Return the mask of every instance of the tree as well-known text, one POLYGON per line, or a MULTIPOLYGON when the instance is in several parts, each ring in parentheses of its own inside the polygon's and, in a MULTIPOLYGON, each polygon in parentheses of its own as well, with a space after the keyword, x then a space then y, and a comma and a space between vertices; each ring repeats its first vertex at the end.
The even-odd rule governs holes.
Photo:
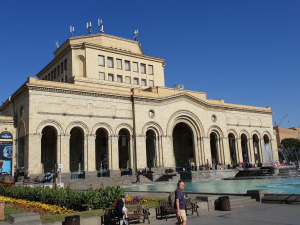
POLYGON ((285 138, 287 139, 283 139, 281 142, 281 145, 285 148, 295 148, 296 150, 300 149, 300 141, 299 139, 291 138, 285 138))

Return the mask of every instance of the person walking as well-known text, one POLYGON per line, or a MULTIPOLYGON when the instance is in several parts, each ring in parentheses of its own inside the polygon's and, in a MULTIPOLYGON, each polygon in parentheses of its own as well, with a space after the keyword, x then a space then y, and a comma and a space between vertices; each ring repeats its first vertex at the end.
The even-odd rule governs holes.
POLYGON ((123 170, 121 166, 120 170, 121 174, 121 177, 123 177, 123 170))
POLYGON ((185 210, 186 208, 184 196, 182 192, 185 186, 184 182, 180 180, 177 184, 178 187, 175 192, 175 204, 176 208, 177 220, 178 222, 174 224, 178 225, 183 224, 181 225, 186 225, 187 221, 186 212, 185 210))

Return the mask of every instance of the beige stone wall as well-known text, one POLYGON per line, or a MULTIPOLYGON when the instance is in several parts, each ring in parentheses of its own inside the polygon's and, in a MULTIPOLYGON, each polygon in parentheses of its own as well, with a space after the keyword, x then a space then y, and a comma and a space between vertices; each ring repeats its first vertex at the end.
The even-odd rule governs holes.
POLYGON ((288 128, 280 127, 276 126, 278 127, 274 127, 274 131, 276 132, 277 142, 277 146, 281 146, 281 141, 284 139, 289 138, 300 139, 300 128, 292 127, 294 128, 288 128))

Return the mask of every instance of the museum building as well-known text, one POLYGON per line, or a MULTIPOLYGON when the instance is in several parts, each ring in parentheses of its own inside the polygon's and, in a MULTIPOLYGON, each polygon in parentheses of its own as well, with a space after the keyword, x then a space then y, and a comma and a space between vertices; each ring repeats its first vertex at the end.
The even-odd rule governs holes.
POLYGON ((12 145, 11 164, 12 169, 23 167, 33 176, 57 170, 59 164, 62 165, 62 174, 67 178, 71 178, 73 173, 83 177, 95 177, 101 174, 107 176, 119 176, 119 169, 135 169, 154 168, 182 170, 191 164, 197 171, 207 163, 214 164, 233 165, 243 162, 251 162, 256 164, 271 163, 278 160, 276 140, 273 130, 271 107, 258 107, 226 103, 222 100, 206 99, 206 93, 185 90, 181 84, 171 88, 165 87, 164 73, 165 59, 144 55, 141 46, 138 42, 101 33, 93 35, 73 37, 64 42, 54 53, 54 59, 39 72, 36 77, 29 77, 25 83, 1 105, 0 132, 12 135, 12 145))

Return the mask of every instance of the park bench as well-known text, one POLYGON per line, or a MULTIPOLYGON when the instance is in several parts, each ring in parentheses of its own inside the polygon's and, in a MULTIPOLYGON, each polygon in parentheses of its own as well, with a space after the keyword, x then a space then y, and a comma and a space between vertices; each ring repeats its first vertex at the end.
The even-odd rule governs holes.
MULTIPOLYGON (((127 210, 128 208, 127 216, 126 220, 128 221, 128 225, 130 221, 136 220, 139 222, 143 221, 142 222, 144 223, 147 218, 149 224, 150 224, 150 220, 149 218, 150 214, 149 209, 145 209, 144 210, 143 205, 137 205, 133 206, 126 206, 127 210)), ((101 224, 107 225, 114 224, 120 224, 120 218, 116 217, 114 214, 114 208, 105 208, 104 210, 104 214, 101 218, 101 224)))
POLYGON ((186 209, 186 215, 188 210, 192 211, 192 216, 194 212, 196 212, 198 217, 199 215, 198 211, 199 205, 198 207, 197 202, 194 203, 190 200, 192 199, 185 199, 186 209))
POLYGON ((170 206, 169 203, 170 202, 159 202, 159 208, 156 208, 156 220, 160 214, 160 216, 161 220, 164 216, 166 220, 167 222, 168 215, 172 215, 172 214, 176 215, 176 209, 170 206))

